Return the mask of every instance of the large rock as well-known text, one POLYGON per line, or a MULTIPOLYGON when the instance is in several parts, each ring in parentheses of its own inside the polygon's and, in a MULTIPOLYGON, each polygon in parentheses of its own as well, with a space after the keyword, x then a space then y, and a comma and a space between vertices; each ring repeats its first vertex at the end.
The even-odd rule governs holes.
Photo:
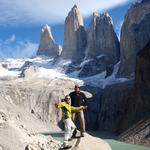
POLYGON ((32 78, 33 77, 39 72, 39 68, 36 66, 27 66, 29 67, 24 67, 20 75, 20 77, 28 78, 32 78))
POLYGON ((98 14, 99 13, 94 13, 93 16, 93 18, 89 28, 87 31, 87 40, 86 57, 85 62, 87 62, 82 68, 79 75, 80 77, 84 77, 94 75, 102 72, 106 70, 108 70, 108 68, 113 68, 112 66, 119 61, 119 56, 120 52, 119 41, 113 27, 112 19, 109 15, 108 13, 98 14))
POLYGON ((94 137, 88 134, 87 135, 86 133, 84 138, 80 138, 76 140, 78 141, 75 143, 75 147, 72 148, 72 150, 100 150, 98 149, 105 150, 112 150, 109 144, 105 141, 99 138, 94 137))
POLYGON ((102 71, 106 71, 108 75, 108 76, 112 74, 114 66, 113 68, 113 64, 109 63, 109 60, 107 56, 106 55, 102 55, 99 57, 95 57, 95 59, 93 59, 85 60, 85 64, 83 61, 80 66, 81 68, 80 72, 79 73, 79 77, 86 77, 95 75, 104 72, 102 71))
POLYGON ((45 25, 42 30, 41 35, 39 46, 39 48, 37 52, 37 55, 44 55, 48 56, 55 57, 59 55, 60 55, 62 49, 60 45, 56 44, 52 34, 51 29, 48 25, 45 25))
MULTIPOLYGON (((18 93, 16 93, 12 90, 15 88, 8 85, 7 89, 12 88, 10 95, 8 95, 4 92, 0 91, 0 150, 23 150, 27 149, 32 150, 30 149, 38 150, 37 146, 41 149, 46 150, 57 150, 60 146, 60 142, 54 141, 50 135, 48 137, 43 135, 41 135, 47 132, 58 130, 58 128, 44 122, 37 118, 36 116, 26 109, 27 106, 24 108, 22 104, 18 106, 15 103, 17 99, 23 98, 18 95, 14 95, 18 93), (33 147, 29 145, 37 145, 36 147, 33 147)), ((5 81, 9 84, 12 82, 16 82, 13 80, 11 81, 5 81)), ((2 84, 5 86, 7 85, 2 84)), ((26 100, 28 101, 27 97, 26 100)))
POLYGON ((149 127, 150 123, 150 76, 150 39, 148 43, 142 50, 141 50, 138 52, 137 57, 135 77, 135 86, 133 95, 128 101, 127 110, 125 115, 123 119, 122 118, 122 122, 121 126, 123 131, 126 129, 128 129, 122 136, 121 134, 120 140, 125 141, 136 144, 143 144, 147 146, 150 146, 150 135, 149 137, 150 129, 149 127))
POLYGON ((109 59, 110 63, 114 63, 118 62, 119 58, 119 41, 113 27, 112 19, 109 15, 109 14, 105 12, 106 13, 101 14, 95 13, 93 15, 92 21, 88 30, 87 31, 87 42, 86 57, 89 58, 94 58, 100 55, 106 55, 109 59))
POLYGON ((121 32, 121 37, 120 41, 121 49, 121 62, 118 74, 119 77, 133 77, 134 75, 135 70, 136 56, 139 51, 140 50, 145 46, 148 41, 150 37, 150 1, 148 0, 143 0, 142 2, 134 4, 128 11, 127 16, 126 14, 125 20, 122 27, 121 32))
POLYGON ((65 21, 64 38, 64 43, 62 55, 62 58, 69 59, 70 59, 74 62, 78 63, 84 58, 85 52, 86 42, 87 44, 86 37, 86 32, 84 28, 83 19, 80 13, 80 12, 79 8, 75 5, 74 6, 69 13, 65 21))
POLYGON ((99 101, 100 105, 99 109, 98 122, 98 128, 101 130, 105 130, 113 132, 118 132, 121 124, 121 122, 126 112, 128 103, 128 100, 131 96, 133 92, 134 87, 133 82, 130 81, 125 83, 112 85, 108 87, 105 88, 99 101))

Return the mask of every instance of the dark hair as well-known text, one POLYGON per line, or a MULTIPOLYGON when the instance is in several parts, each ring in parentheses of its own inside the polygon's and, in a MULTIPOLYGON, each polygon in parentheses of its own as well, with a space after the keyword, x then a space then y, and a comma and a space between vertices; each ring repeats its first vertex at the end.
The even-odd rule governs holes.
POLYGON ((80 86, 76 84, 75 87, 76 88, 80 88, 80 86))
POLYGON ((61 98, 61 102, 64 102, 66 100, 62 99, 61 98))

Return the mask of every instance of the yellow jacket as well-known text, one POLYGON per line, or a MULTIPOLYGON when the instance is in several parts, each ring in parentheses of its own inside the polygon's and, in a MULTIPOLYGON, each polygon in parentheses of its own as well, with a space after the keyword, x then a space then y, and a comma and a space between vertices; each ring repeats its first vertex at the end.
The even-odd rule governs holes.
POLYGON ((81 107, 74 107, 64 102, 61 102, 61 104, 60 102, 56 108, 60 109, 61 107, 62 111, 62 115, 63 119, 71 118, 72 117, 72 113, 77 112, 81 112, 79 111, 83 109, 82 105, 81 107))

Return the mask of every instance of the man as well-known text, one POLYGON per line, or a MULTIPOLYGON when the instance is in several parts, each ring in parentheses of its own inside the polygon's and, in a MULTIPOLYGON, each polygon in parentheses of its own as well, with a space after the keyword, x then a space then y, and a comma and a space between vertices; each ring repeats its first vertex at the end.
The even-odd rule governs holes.
MULTIPOLYGON (((87 108, 86 104, 87 106, 87 99, 84 93, 80 91, 80 87, 77 85, 75 85, 74 92, 72 92, 69 94, 71 98, 71 105, 75 107, 86 106, 87 108)), ((84 113, 82 109, 81 111, 72 115, 72 119, 74 122, 74 124, 77 118, 79 121, 80 129, 79 129, 81 133, 81 137, 84 137, 85 128, 85 124, 84 113)), ((75 131, 73 136, 77 135, 76 134, 76 133, 75 131)))

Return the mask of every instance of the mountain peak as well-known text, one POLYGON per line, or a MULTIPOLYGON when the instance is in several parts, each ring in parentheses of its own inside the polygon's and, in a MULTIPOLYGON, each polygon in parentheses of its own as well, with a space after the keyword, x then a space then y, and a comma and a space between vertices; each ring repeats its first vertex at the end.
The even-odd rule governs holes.
POLYGON ((78 7, 75 3, 72 9, 77 9, 78 7))

